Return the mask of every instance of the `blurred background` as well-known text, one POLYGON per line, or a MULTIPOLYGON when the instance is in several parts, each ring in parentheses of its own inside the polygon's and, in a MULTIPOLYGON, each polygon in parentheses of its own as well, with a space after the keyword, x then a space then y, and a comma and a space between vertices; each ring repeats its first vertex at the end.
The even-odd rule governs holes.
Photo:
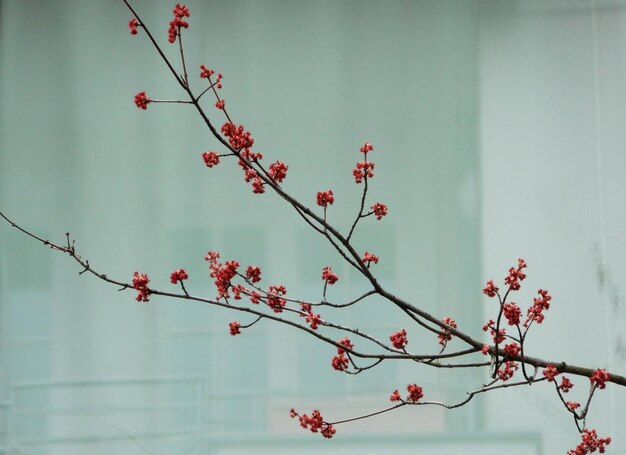
MULTIPOLYGON (((184 38, 192 88, 202 89, 198 66, 202 63, 224 74, 222 95, 234 120, 250 129, 267 164, 280 159, 290 165, 284 188, 312 207, 318 190, 334 189, 336 201, 329 211, 329 220, 346 231, 357 209, 361 192, 350 175, 365 140, 375 145, 376 175, 370 186, 370 198, 388 204, 390 214, 380 222, 367 218, 358 228, 354 244, 381 257, 375 271, 387 289, 439 317, 452 316, 464 331, 487 340, 480 327, 496 314, 495 303, 480 293, 487 278, 500 283, 520 256, 528 261, 528 277, 515 299, 525 311, 538 288, 549 288, 554 300, 543 325, 532 328, 526 347, 528 354, 626 374, 625 230, 626 108, 626 0, 426 1, 187 1, 191 16, 184 38)), ((454 411, 425 406, 340 426, 331 442, 302 429, 287 415, 291 406, 306 413, 317 407, 331 421, 387 407, 390 392, 411 382, 422 385, 427 398, 455 402, 488 379, 483 370, 442 370, 392 361, 355 377, 337 373, 329 364, 336 350, 292 329, 261 323, 235 337, 229 336, 228 321, 250 322, 245 316, 198 304, 153 297, 148 305, 135 302, 134 295, 84 275, 71 259, 50 251, 4 224, 0 226, 0 454, 275 454, 290 453, 533 454, 565 453, 581 439, 551 386, 544 384, 489 393, 454 411)), ((135 270, 150 274, 153 286, 175 292, 168 273, 183 266, 190 274, 188 290, 210 298, 216 293, 203 258, 209 249, 221 252, 222 258, 262 266, 265 284, 283 283, 294 298, 321 299, 321 268, 330 265, 341 277, 327 297, 344 302, 367 289, 365 283, 275 194, 254 195, 232 160, 207 170, 200 153, 221 148, 187 105, 149 105, 145 112, 134 107, 133 96, 141 90, 156 99, 179 99, 182 94, 142 32, 132 37, 128 31, 129 14, 122 2, 0 0, 0 209, 28 229, 58 243, 69 230, 80 253, 98 270, 128 281, 135 270)), ((417 330, 389 304, 373 299, 347 311, 322 313, 324 317, 359 327, 383 338, 403 327, 409 331, 409 348, 426 354, 438 350, 436 337, 417 330)), ((625 453, 626 392, 611 384, 593 399, 587 425, 614 439, 608 453, 625 453)), ((132 2, 175 62, 178 49, 166 41, 173 3, 157 0, 132 2)), ((589 383, 580 377, 569 399, 584 401, 589 383)), ((224 122, 208 96, 205 107, 218 125, 224 122)))

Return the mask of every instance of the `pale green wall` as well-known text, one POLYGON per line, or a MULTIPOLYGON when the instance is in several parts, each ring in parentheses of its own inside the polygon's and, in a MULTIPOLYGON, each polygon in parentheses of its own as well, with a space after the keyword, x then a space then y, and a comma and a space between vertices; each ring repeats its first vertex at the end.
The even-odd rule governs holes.
MULTIPOLYGON (((365 222, 355 241, 360 249, 370 248, 383 258, 377 270, 386 286, 438 316, 450 315, 478 336, 487 313, 480 291, 484 277, 505 273, 500 259, 514 225, 501 230, 492 206, 503 204, 503 184, 493 178, 514 174, 517 162, 504 143, 493 143, 506 129, 498 107, 510 101, 494 89, 516 69, 516 61, 492 68, 528 37, 511 34, 511 24, 524 24, 524 2, 433 1, 377 2, 191 1, 191 27, 185 37, 192 76, 201 62, 224 73, 224 96, 233 115, 251 130, 268 163, 281 158, 291 167, 284 187, 313 206, 316 191, 333 187, 337 199, 328 216, 344 228, 360 197, 350 175, 364 140, 374 143, 376 170, 371 195, 389 204, 390 215, 380 223, 365 222), (495 170, 488 166, 499 158, 504 160, 495 170)), ((483 376, 473 371, 446 371, 392 364, 353 378, 330 369, 332 350, 297 332, 262 323, 235 339, 228 334, 227 322, 242 317, 199 305, 154 298, 147 306, 95 279, 77 276, 80 268, 5 227, 0 228, 0 314, 2 326, 0 400, 10 403, 5 441, 13 454, 100 453, 133 454, 146 450, 155 454, 234 453, 320 453, 381 453, 394 453, 455 454, 470 447, 481 453, 553 453, 568 448, 577 436, 557 418, 538 428, 532 417, 544 412, 515 395, 525 408, 522 426, 508 425, 502 395, 478 400, 454 413, 425 408, 338 429, 336 440, 324 441, 299 429, 286 415, 290 407, 327 409, 336 416, 385 405, 389 392, 410 382, 421 382, 433 397, 454 400, 481 383, 483 376)), ((150 106, 146 112, 136 110, 131 97, 141 89, 156 97, 175 98, 180 94, 143 36, 130 37, 126 25, 130 16, 119 2, 73 1, 1 1, 0 10, 0 208, 33 230, 60 242, 69 230, 82 253, 99 269, 123 280, 139 269, 167 289, 169 271, 184 266, 191 274, 190 291, 210 296, 215 293, 202 258, 208 249, 220 250, 225 257, 261 265, 269 282, 284 282, 291 294, 319 299, 321 267, 331 264, 342 280, 331 296, 354 296, 364 284, 276 196, 253 196, 232 162, 208 171, 199 154, 217 145, 186 106, 150 106)), ((384 337, 405 323, 397 312, 374 301, 346 314, 346 319, 384 337)), ((171 3, 145 0, 137 5, 164 41, 171 3)), ((507 252, 504 267, 528 250, 530 240, 507 252)), ((437 341, 413 333, 415 345, 431 350, 437 341)), ((539 41, 520 55, 535 55, 542 47, 539 41)), ((541 12, 549 39, 552 16, 541 12)))

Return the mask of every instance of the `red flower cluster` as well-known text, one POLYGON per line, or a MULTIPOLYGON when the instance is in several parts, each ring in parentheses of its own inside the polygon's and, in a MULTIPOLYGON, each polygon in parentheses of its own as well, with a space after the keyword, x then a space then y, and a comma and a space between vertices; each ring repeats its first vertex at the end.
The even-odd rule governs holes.
POLYGON ((502 367, 497 371, 498 376, 500 380, 505 381, 509 380, 513 376, 515 372, 518 368, 518 365, 513 361, 506 361, 502 367))
POLYGON ((220 99, 215 104, 216 108, 222 110, 225 108, 225 101, 220 99))
POLYGON ((374 177, 374 163, 365 161, 357 163, 355 168, 353 171, 353 175, 357 184, 360 184, 364 178, 370 178, 374 177))
MULTIPOLYGON (((334 369, 338 371, 345 371, 348 367, 349 361, 346 355, 346 350, 341 347, 337 348, 337 355, 332 359, 331 364, 334 369)), ((337 342, 339 344, 347 349, 353 349, 353 346, 350 340, 346 337, 337 342)))
POLYGON ((488 280, 485 287, 482 292, 488 296, 489 297, 494 297, 497 293, 499 289, 494 283, 493 280, 488 280))
MULTIPOLYGON (((419 401, 423 396, 423 388, 415 384, 407 384, 407 390, 408 394, 405 401, 411 403, 415 403, 419 401)), ((404 402, 405 400, 402 399, 397 389, 392 392, 389 398, 390 402, 404 402)))
POLYGON ((210 151, 202 154, 202 156, 206 166, 210 168, 216 165, 220 162, 218 154, 212 151, 210 151))
POLYGON ((174 43, 176 39, 177 34, 180 28, 188 28, 189 24, 182 18, 186 17, 190 17, 189 9, 185 6, 177 3, 173 10, 173 14, 174 18, 169 24, 168 35, 168 40, 170 43, 174 43))
POLYGON ((240 284, 236 284, 231 287, 231 289, 233 293, 233 298, 236 300, 241 300, 241 294, 247 294, 248 292, 246 288, 242 285, 240 284))
POLYGON ((328 205, 332 205, 334 202, 334 197, 332 189, 327 191, 322 191, 317 193, 317 205, 323 207, 327 207, 328 205))
POLYGON ((563 376, 559 388, 563 393, 568 393, 574 386, 574 385, 570 380, 568 377, 563 376))
MULTIPOLYGON (((234 124, 227 122, 221 128, 222 133, 228 138, 230 146, 234 149, 241 152, 241 158, 238 163, 244 172, 244 180, 252 185, 253 193, 260 194, 265 192, 264 183, 256 171, 249 166, 247 162, 253 162, 263 159, 263 154, 249 151, 250 147, 254 144, 254 140, 248 131, 246 131, 242 125, 236 126, 234 124)), ((284 170, 285 174, 287 168, 283 163, 284 169, 280 166, 277 168, 275 163, 275 172, 278 172, 278 176, 281 177, 280 173, 284 170)))
POLYGON ((221 263, 216 260, 220 258, 220 254, 209 250, 205 259, 209 264, 211 272, 209 277, 214 278, 214 282, 218 292, 218 299, 229 297, 229 289, 231 286, 231 280, 237 273, 237 269, 240 264, 236 261, 228 261, 224 263, 221 263))
POLYGON ((139 23, 136 18, 132 18, 129 22, 128 24, 130 31, 131 35, 135 35, 138 33, 137 28, 139 25, 139 23))
POLYGON ((260 293, 256 291, 252 291, 249 295, 250 295, 250 299, 251 303, 255 304, 259 304, 261 300, 261 295, 260 293))
POLYGON ((524 280, 527 276, 521 271, 528 266, 527 265, 524 260, 520 258, 518 261, 518 268, 511 267, 509 270, 509 275, 505 279, 505 284, 508 285, 510 290, 520 290, 520 281, 524 280))
POLYGON ((521 311, 517 304, 513 302, 509 303, 505 303, 503 306, 503 313, 508 322, 509 325, 516 325, 520 323, 521 311))
POLYGON ((249 132, 245 131, 244 127, 241 125, 236 126, 232 123, 227 122, 222 125, 221 131, 229 140, 230 145, 236 150, 248 149, 251 148, 254 143, 254 140, 249 132))
POLYGON ((257 194, 261 194, 265 192, 264 183, 256 171, 249 166, 244 160, 244 158, 249 161, 254 161, 262 158, 262 153, 255 153, 251 152, 247 149, 241 152, 242 159, 237 162, 244 172, 244 180, 249 183, 251 182, 252 184, 253 193, 257 194))
POLYGON ((314 314, 310 309, 308 313, 306 316, 306 322, 309 323, 312 330, 317 330, 317 329, 319 325, 322 321, 320 314, 314 314))
POLYGON ((508 344, 504 347, 504 351, 507 355, 511 357, 515 357, 520 354, 521 350, 521 348, 519 344, 514 342, 508 344))
POLYGON ((573 411, 580 407, 580 403, 572 401, 567 401, 566 404, 567 408, 572 411, 573 411))
POLYGON ((416 402, 420 399, 423 398, 423 391, 422 387, 418 386, 415 384, 409 384, 407 387, 408 395, 406 401, 409 402, 416 402))
POLYGON ((240 328, 241 326, 239 322, 237 321, 232 321, 234 322, 230 322, 229 325, 230 335, 234 336, 237 335, 241 333, 240 328))
MULTIPOLYGON (((449 331, 445 331, 438 334, 439 344, 443 346, 445 346, 446 343, 451 340, 452 336, 450 332, 449 331)), ((455 329, 457 328, 457 325, 455 321, 449 317, 444 317, 442 320, 445 324, 455 329)))
POLYGON ((396 349, 401 349, 403 350, 406 346, 408 342, 407 337, 406 338, 407 333, 405 329, 396 332, 392 334, 389 338, 393 345, 396 349))
POLYGON ((372 144, 366 142, 360 149, 361 153, 367 154, 369 151, 373 151, 374 150, 374 146, 373 148, 372 144))
POLYGON ((288 166, 284 163, 280 161, 276 161, 275 163, 270 164, 268 174, 270 178, 277 182, 281 182, 285 179, 288 168, 288 166))
POLYGON ((387 215, 388 209, 386 205, 381 203, 377 203, 370 207, 371 208, 377 220, 381 220, 382 218, 383 217, 387 215))
POLYGON ((147 109, 147 105, 153 101, 147 97, 146 93, 143 91, 138 93, 134 96, 134 101, 137 107, 141 109, 145 110, 147 109))
POLYGON ((252 282, 253 283, 257 283, 261 281, 261 271, 260 267, 256 266, 249 266, 246 271, 246 278, 252 282))
POLYGON ((611 440, 611 437, 603 438, 599 438, 595 430, 584 429, 582 433, 582 440, 576 448, 567 452, 567 455, 586 455, 595 452, 596 450, 600 453, 605 453, 606 448, 605 446, 610 444, 611 440))
MULTIPOLYGON (((200 68, 201 69, 200 76, 201 78, 205 78, 209 79, 209 82, 211 80, 211 76, 215 73, 214 70, 208 68, 204 65, 201 65, 200 68)), ((221 73, 217 74, 216 82, 214 83, 217 89, 221 89, 222 87, 221 80, 223 77, 221 73)))
POLYGON ((171 273, 170 278, 171 284, 175 284, 184 280, 188 279, 188 275, 184 269, 178 269, 171 273))
POLYGON ((330 285, 332 285, 338 281, 338 276, 334 273, 330 267, 324 267, 322 271, 322 277, 321 275, 322 280, 326 282, 330 285))
POLYGON ((208 79, 215 73, 214 70, 208 68, 204 65, 200 65, 200 70, 201 70, 200 74, 200 78, 206 78, 208 79))
POLYGON ((539 298, 533 298, 533 305, 528 309, 526 322, 523 323, 526 328, 533 320, 538 324, 542 323, 545 317, 542 311, 549 310, 551 297, 546 290, 539 289, 538 292, 540 296, 539 298))
POLYGON ((592 385, 600 389, 604 389, 606 386, 606 382, 610 380, 610 376, 608 372, 604 369, 597 369, 590 378, 592 385))
POLYGON ((301 310, 302 310, 299 314, 300 317, 305 317, 307 323, 309 323, 312 330, 317 330, 318 326, 322 323, 322 320, 320 314, 314 314, 312 311, 312 304, 301 303, 301 310))
POLYGON ((300 426, 305 429, 309 428, 311 432, 315 433, 320 432, 324 437, 329 439, 332 438, 336 431, 331 424, 325 423, 321 414, 319 410, 314 410, 310 417, 305 414, 300 416, 294 409, 290 409, 290 414, 291 418, 299 417, 300 426))
POLYGON ((376 264, 378 263, 379 259, 376 255, 373 254, 366 251, 361 259, 365 264, 368 268, 369 268, 372 262, 376 264))
POLYGON ((138 291, 136 298, 137 301, 142 302, 148 302, 149 300, 150 291, 147 286, 150 280, 146 274, 141 274, 137 272, 133 272, 133 279, 132 283, 134 288, 138 291))
POLYGON ((281 285, 271 285, 269 288, 266 303, 275 313, 281 313, 286 304, 286 300, 282 298, 287 293, 285 286, 281 285))
POLYGON ((544 369, 542 373, 548 382, 552 382, 556 379, 555 378, 559 373, 556 367, 552 364, 548 364, 548 366, 544 369))
POLYGON ((400 395, 397 389, 393 391, 389 398, 390 401, 395 402, 400 401, 402 400, 400 395))
POLYGON ((496 335, 495 324, 494 320, 490 320, 483 326, 482 330, 486 332, 488 330, 489 330, 491 335, 492 335, 494 343, 498 344, 503 342, 505 338, 506 333, 505 329, 500 328, 498 332, 496 335))

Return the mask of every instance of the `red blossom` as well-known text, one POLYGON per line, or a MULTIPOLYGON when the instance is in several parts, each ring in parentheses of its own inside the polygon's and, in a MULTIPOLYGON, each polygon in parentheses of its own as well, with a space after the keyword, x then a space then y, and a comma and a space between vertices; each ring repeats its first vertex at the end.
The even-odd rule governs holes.
MULTIPOLYGON (((338 341, 338 345, 339 344, 347 349, 352 350, 354 347, 352 343, 348 337, 346 337, 338 341)), ((345 352, 344 349, 340 348, 338 348, 338 352, 340 353, 345 352)))
POLYGON ((370 207, 371 208, 377 220, 381 220, 382 218, 383 217, 387 215, 388 209, 386 205, 381 203, 377 203, 370 207))
POLYGON ((560 383, 559 389, 564 393, 568 393, 574 386, 574 385, 570 380, 568 377, 563 376, 561 380, 561 385, 560 383))
POLYGON ((317 193, 317 205, 323 207, 327 207, 328 205, 332 205, 334 202, 334 197, 333 192, 332 190, 328 190, 326 191, 322 191, 317 193))
POLYGON ((498 291, 500 289, 494 284, 493 280, 488 280, 482 292, 488 296, 490 297, 494 297, 498 291))
POLYGON ((503 308, 503 313, 508 322, 509 325, 516 325, 520 323, 521 311, 517 304, 513 302, 505 303, 502 308, 503 308))
POLYGON ((242 285, 238 284, 233 286, 232 285, 231 289, 233 293, 233 298, 236 300, 241 300, 241 294, 248 294, 248 290, 242 285))
POLYGON ((253 180, 252 185, 254 195, 255 194, 263 194, 265 191, 264 184, 259 176, 253 180))
POLYGON ((483 327, 482 330, 485 331, 489 330, 491 335, 492 335, 494 342, 494 343, 498 344, 503 342, 504 341, 506 336, 506 332, 504 328, 499 329, 497 335, 495 328, 494 324, 495 324, 493 320, 489 320, 483 327))
POLYGON ((513 361, 506 361, 502 367, 496 372, 500 380, 505 381, 509 380, 513 376, 515 372, 518 368, 518 365, 513 361))
POLYGON ((369 268, 372 262, 376 264, 377 264, 379 260, 378 256, 375 255, 366 251, 365 251, 364 255, 361 259, 364 264, 369 268))
POLYGON ((332 425, 328 424, 324 425, 320 431, 324 438, 331 439, 333 436, 336 432, 335 428, 332 425))
POLYGON ((241 325, 240 324, 238 321, 234 321, 229 323, 229 327, 230 333, 233 337, 234 336, 241 333, 240 329, 241 325))
MULTIPOLYGON (((203 78, 209 79, 210 83, 211 81, 211 76, 215 73, 214 70, 208 68, 204 65, 200 65, 200 77, 203 78)), ((216 80, 212 85, 216 87, 217 89, 221 89, 222 87, 221 81, 222 77, 223 77, 221 73, 218 73, 216 80)))
POLYGON ((282 298, 287 293, 285 286, 281 285, 271 285, 268 291, 268 295, 266 299, 266 304, 276 313, 281 313, 286 304, 286 300, 282 298))
POLYGON ((246 182, 250 182, 257 178, 259 178, 257 173, 255 170, 248 167, 243 171, 245 171, 244 175, 244 179, 246 182))
MULTIPOLYGON (((262 153, 258 152, 253 152, 248 149, 250 148, 245 148, 241 153, 241 157, 246 159, 247 160, 252 162, 261 160, 263 157, 262 153)), ((242 160, 240 160, 238 164, 245 170, 249 168, 248 167, 246 163, 242 160)), ((250 133, 245 133, 248 134, 250 133)))
POLYGON ((374 146, 373 148, 372 144, 366 142, 360 149, 361 153, 367 154, 369 151, 373 151, 374 150, 374 146))
POLYGON ((581 441, 576 448, 567 452, 567 455, 586 455, 597 451, 600 453, 605 453, 606 446, 611 443, 611 437, 603 438, 599 438, 595 430, 584 429, 582 432, 582 436, 581 441))
POLYGON ((608 372, 604 369, 597 369, 590 378, 592 385, 600 389, 604 389, 606 386, 606 382, 610 380, 610 376, 608 372))
POLYGON ((491 350, 490 346, 485 344, 482 348, 481 351, 483 355, 487 355, 490 351, 491 350))
POLYGON ((246 278, 252 282, 253 283, 257 283, 261 281, 261 271, 260 267, 256 266, 248 266, 247 270, 246 271, 246 278))
POLYGON ((147 109, 147 105, 153 101, 147 97, 146 93, 143 91, 138 93, 134 96, 134 101, 137 107, 141 109, 145 110, 147 109))
POLYGON ((407 399, 408 402, 416 402, 420 399, 423 398, 423 391, 422 387, 418 386, 415 384, 409 384, 407 387, 408 394, 407 399))
POLYGON ((547 290, 539 289, 537 293, 541 296, 533 299, 533 305, 528 309, 526 321, 524 322, 524 326, 528 327, 532 321, 536 322, 537 324, 541 324, 546 316, 543 313, 544 310, 548 310, 550 306, 550 301, 552 297, 549 295, 547 290))
POLYGON ((353 171, 353 175, 355 179, 355 183, 359 184, 366 178, 370 178, 374 177, 374 163, 364 161, 357 163, 355 168, 353 171))
POLYGON ((200 77, 209 79, 214 73, 214 70, 208 68, 204 65, 200 65, 201 72, 200 73, 200 77))
POLYGON ((314 433, 320 433, 324 437, 329 439, 332 438, 336 431, 332 425, 324 421, 319 410, 314 410, 310 417, 306 414, 299 415, 294 409, 290 409, 290 417, 294 418, 298 416, 301 427, 309 430, 314 433))
POLYGON ((389 338, 393 345, 396 349, 404 349, 406 346, 408 342, 407 337, 406 338, 407 333, 405 329, 396 332, 392 334, 389 338))
POLYGON ((390 401, 394 402, 401 401, 401 397, 397 389, 393 391, 389 398, 390 401))
POLYGON ((580 403, 572 401, 567 401, 566 404, 567 408, 572 411, 573 411, 580 407, 580 403))
POLYGON ((135 35, 138 33, 137 28, 140 25, 136 18, 132 18, 129 22, 128 24, 130 31, 131 35, 135 35))
MULTIPOLYGON (((446 342, 451 340, 452 336, 450 332, 446 330, 444 331, 439 333, 438 336, 439 344, 443 346, 445 346, 446 342)), ((444 317, 442 321, 447 325, 451 327, 456 329, 457 325, 455 321, 449 317, 444 317)))
POLYGON ((344 354, 339 354, 332 358, 331 364, 334 369, 338 371, 345 371, 348 367, 349 362, 347 356, 344 354))
POLYGON ((524 280, 526 276, 522 271, 527 265, 524 260, 520 258, 518 261, 518 268, 512 267, 509 270, 509 275, 505 278, 505 282, 509 287, 510 290, 520 290, 520 281, 524 280))
POLYGON ((276 161, 275 163, 270 164, 268 174, 273 180, 280 183, 285 179, 288 168, 288 166, 284 163, 280 161, 276 161))
POLYGON ((216 108, 222 110, 225 108, 225 101, 223 100, 218 100, 215 104, 216 108))
POLYGON ((222 133, 229 139, 230 146, 237 150, 247 149, 251 148, 254 143, 254 140, 249 132, 245 131, 244 127, 242 125, 236 126, 230 122, 226 122, 221 128, 222 133))
POLYGON ((190 17, 189 9, 185 6, 177 3, 173 10, 173 14, 174 18, 169 24, 168 35, 168 40, 170 43, 174 43, 176 39, 177 34, 180 28, 188 28, 189 24, 182 17, 190 17))
POLYGON ((542 373, 548 382, 554 382, 555 378, 559 373, 556 367, 552 364, 548 364, 548 366, 544 369, 542 373))
POLYGON ((338 276, 334 273, 330 267, 324 267, 322 271, 322 273, 321 278, 330 285, 332 285, 338 281, 338 276))
POLYGON ((319 325, 322 321, 320 314, 315 314, 310 311, 309 312, 306 317, 306 322, 309 323, 312 330, 317 330, 317 329, 319 325))
POLYGON ((212 251, 209 251, 205 257, 205 261, 209 262, 212 265, 216 264, 218 258, 219 259, 220 258, 220 254, 216 252, 212 251))
POLYGON ((184 280, 188 279, 188 275, 184 269, 178 269, 171 273, 170 278, 170 280, 172 284, 176 284, 177 282, 181 282, 184 280))
POLYGON ((519 355, 521 351, 521 346, 517 343, 513 342, 508 344, 503 349, 506 354, 511 357, 515 357, 519 355))
POLYGON ((256 291, 252 291, 250 295, 250 299, 251 303, 255 304, 259 304, 261 300, 261 295, 260 293, 256 291))
POLYGON ((204 161, 206 166, 210 168, 216 165, 220 162, 218 154, 212 151, 202 153, 202 157, 204 161))
POLYGON ((218 260, 220 254, 210 251, 205 258, 210 264, 210 277, 215 279, 213 280, 218 292, 218 298, 228 298, 229 296, 228 291, 231 286, 231 280, 237 273, 237 269, 240 264, 236 261, 228 261, 222 264, 216 261, 218 260))
POLYGON ((149 300, 150 291, 147 286, 150 280, 147 274, 141 274, 138 272, 133 272, 133 279, 132 283, 134 288, 138 291, 136 298, 137 301, 142 302, 148 302, 149 300))
POLYGON ((307 303, 300 303, 301 308, 302 312, 299 315, 302 317, 306 317, 312 310, 312 305, 307 303))

